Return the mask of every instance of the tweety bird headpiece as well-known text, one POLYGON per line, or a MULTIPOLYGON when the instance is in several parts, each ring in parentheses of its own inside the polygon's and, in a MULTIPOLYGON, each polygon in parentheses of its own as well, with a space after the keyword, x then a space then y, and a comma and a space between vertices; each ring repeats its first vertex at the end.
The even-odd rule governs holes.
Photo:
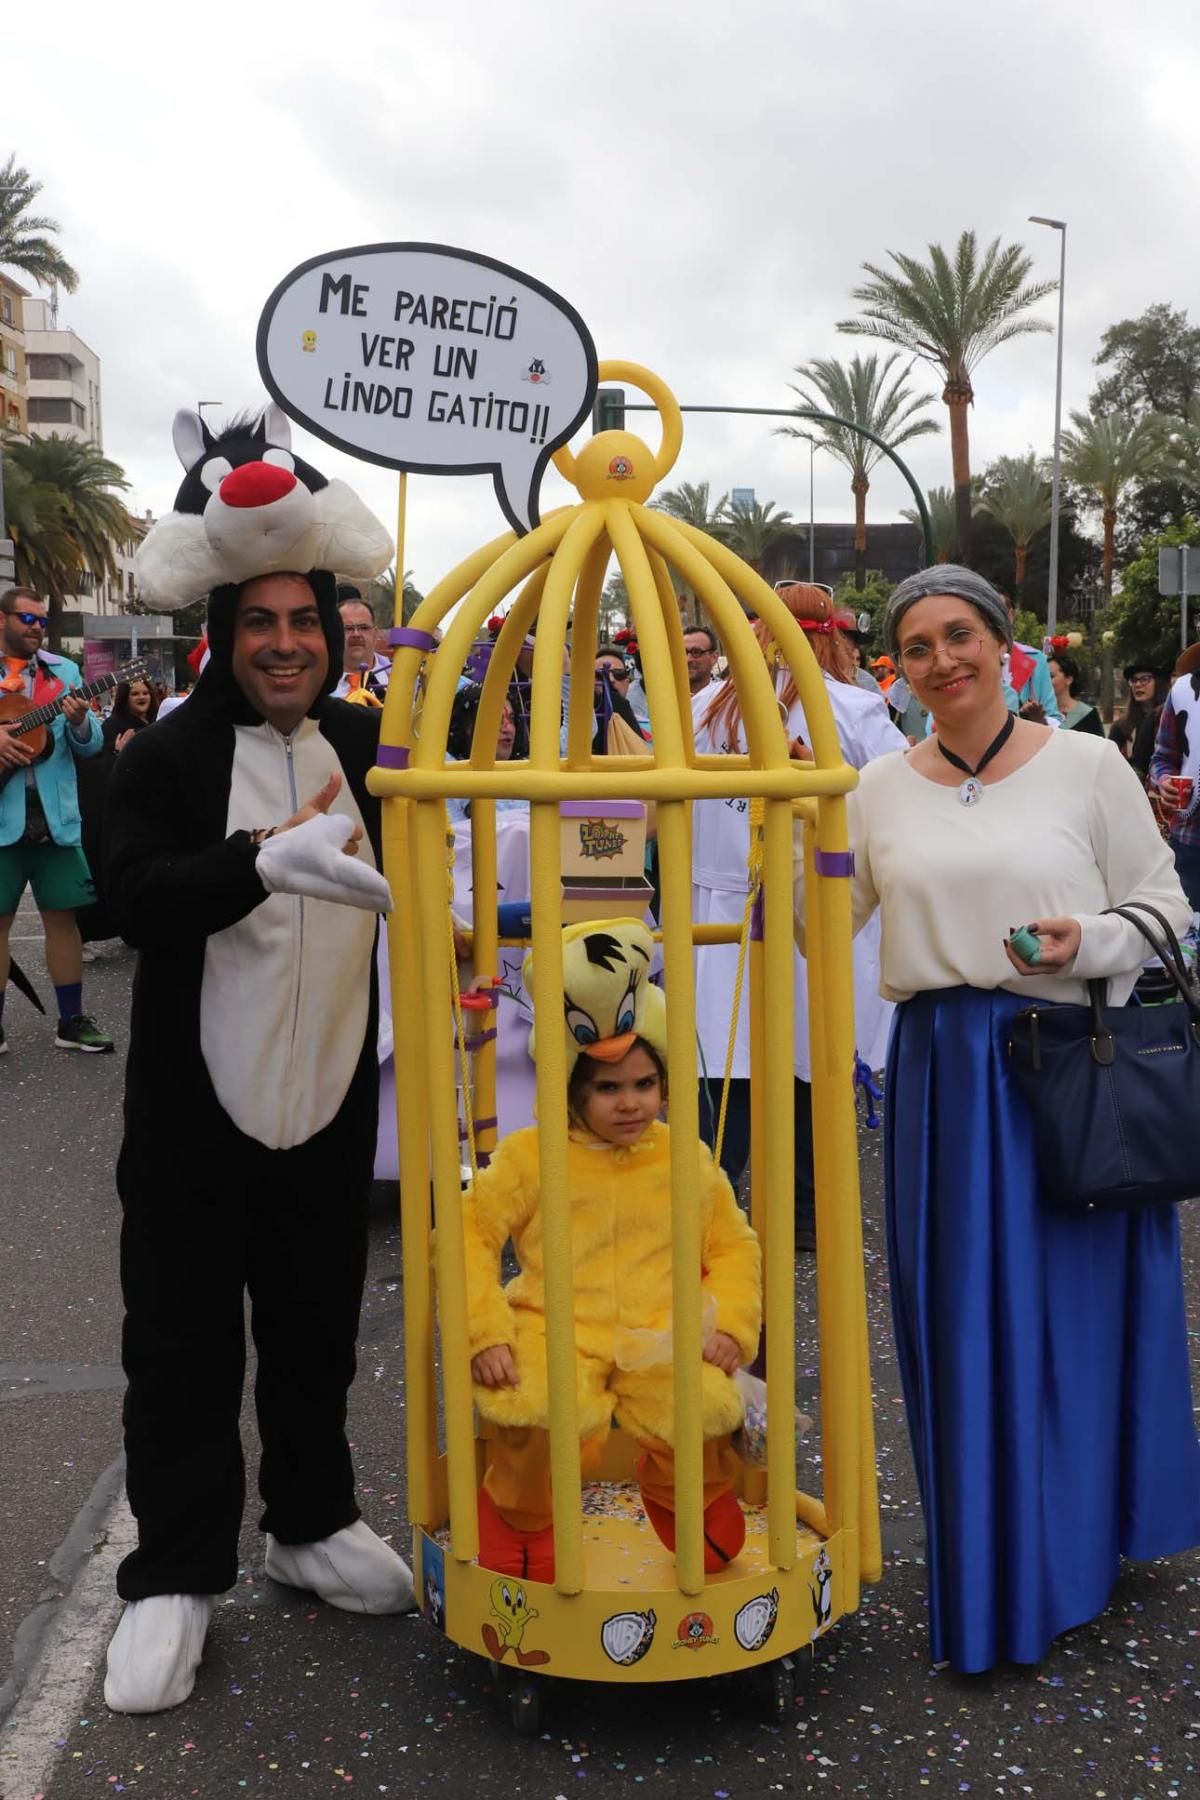
MULTIPOLYGON (((648 1042, 665 1064, 667 1056, 665 996, 649 979, 653 946, 652 934, 642 922, 633 918, 582 922, 566 927, 563 933, 563 996, 568 1055, 568 1078, 580 1053, 611 1064, 622 1060, 639 1037, 648 1042)), ((522 972, 526 988, 532 993, 533 952, 526 956, 522 972)), ((535 1055, 536 1026, 530 1041, 530 1055, 535 1055)))

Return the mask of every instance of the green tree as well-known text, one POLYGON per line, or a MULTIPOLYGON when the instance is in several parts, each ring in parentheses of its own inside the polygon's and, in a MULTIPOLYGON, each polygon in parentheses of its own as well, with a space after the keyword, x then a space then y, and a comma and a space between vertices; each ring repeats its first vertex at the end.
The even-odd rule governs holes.
POLYGON ((611 642, 615 633, 628 625, 631 617, 629 600, 624 578, 619 569, 614 569, 605 584, 599 605, 598 642, 611 642))
MULTIPOLYGON (((1122 569, 1121 588, 1097 623, 1114 632, 1113 655, 1118 666, 1135 659, 1143 659, 1170 670, 1180 651, 1180 597, 1169 597, 1158 594, 1158 549, 1178 545, 1200 546, 1200 521, 1192 520, 1183 528, 1154 535, 1143 542, 1139 554, 1122 569)), ((1189 639, 1196 636, 1197 607, 1194 599, 1191 603, 1189 639)))
POLYGON ((758 571, 764 558, 781 535, 793 527, 794 521, 786 510, 775 511, 775 502, 734 502, 729 506, 725 531, 725 541, 749 566, 758 571))
MULTIPOLYGON (((833 413, 876 434, 894 448, 914 438, 938 431, 936 420, 915 417, 936 398, 932 393, 914 394, 907 384, 914 364, 910 361, 887 383, 900 352, 894 352, 882 362, 875 353, 865 359, 855 355, 848 366, 832 358, 816 359, 795 369, 811 387, 790 385, 806 408, 833 413)), ((778 428, 775 434, 806 439, 814 437, 850 471, 855 510, 855 586, 861 591, 866 581, 866 499, 870 486, 870 474, 885 453, 879 446, 849 428, 814 421, 805 429, 788 426, 778 428)))
POLYGON ((1027 317, 1028 309, 1057 289, 1054 282, 1029 283, 1027 279, 1033 261, 1016 243, 1002 249, 997 237, 980 256, 974 231, 963 231, 951 258, 940 244, 930 244, 928 264, 898 252, 889 252, 895 271, 867 263, 862 266, 873 279, 852 291, 863 310, 859 317, 839 322, 839 331, 878 337, 916 355, 938 369, 944 378, 943 399, 949 410, 951 452, 956 504, 958 561, 971 563, 971 485, 968 410, 974 399, 972 372, 989 352, 1016 337, 1052 329, 1047 321, 1027 317))
MULTIPOLYGON (((382 628, 390 624, 394 616, 396 577, 396 570, 393 564, 381 575, 372 579, 369 584, 369 601, 378 626, 382 628)), ((402 605, 402 619, 406 624, 425 597, 414 584, 411 570, 405 570, 402 605)))
POLYGON ((1035 453, 1031 451, 1022 457, 1000 456, 985 473, 977 509, 997 522, 1010 535, 1014 546, 1015 578, 1014 597, 1019 604, 1022 600, 1029 546, 1035 536, 1049 525, 1051 516, 1051 486, 1035 453))
MULTIPOLYGON (((706 481, 698 484, 683 483, 677 488, 663 492, 651 505, 671 517, 684 522, 723 542, 725 537, 728 502, 728 494, 723 494, 715 503, 710 503, 710 484, 706 481)), ((675 569, 670 567, 671 579, 681 603, 681 613, 693 622, 700 622, 700 611, 697 601, 675 569)))
MULTIPOLYGON (((937 563, 949 563, 955 560, 957 534, 957 511, 954 491, 950 488, 938 487, 925 491, 932 529, 934 558, 937 563)), ((921 530, 924 526, 921 517, 915 507, 902 510, 901 517, 921 530)), ((977 477, 973 481, 973 489, 978 493, 979 481, 977 477)))
MULTIPOLYGON (((1153 413, 1175 420, 1185 420, 1200 398, 1200 328, 1189 325, 1187 312, 1159 302, 1135 319, 1120 320, 1105 331, 1094 363, 1106 371, 1091 396, 1090 409, 1093 414, 1118 413, 1138 417, 1153 413)), ((1182 525, 1189 516, 1200 512, 1200 482, 1185 469, 1166 470, 1157 477, 1133 482, 1122 505, 1115 538, 1115 553, 1118 564, 1133 559, 1145 537, 1182 525)))
POLYGON ((43 187, 17 161, 14 152, 0 169, 0 265, 18 269, 43 285, 59 284, 69 293, 78 286, 78 275, 52 240, 60 227, 52 218, 30 214, 29 209, 43 187))
POLYGON ((1200 496, 1200 398, 1191 401, 1185 414, 1180 418, 1170 420, 1166 426, 1167 440, 1165 454, 1165 466, 1194 502, 1189 510, 1200 511, 1195 502, 1200 496))
POLYGON ((49 642, 56 650, 60 644, 63 597, 78 590, 88 573, 98 582, 115 576, 117 550, 131 546, 141 535, 140 523, 132 518, 118 494, 129 489, 123 470, 90 443, 53 435, 46 438, 9 439, 4 446, 5 490, 13 483, 19 495, 20 516, 14 512, 12 527, 18 581, 36 588, 46 596, 50 619, 49 642))
POLYGON ((879 654, 883 648, 882 617, 895 585, 880 570, 867 570, 862 587, 857 584, 857 573, 844 575, 835 589, 834 600, 837 606, 847 608, 858 617, 865 612, 870 615, 870 643, 863 649, 864 659, 879 654))
MULTIPOLYGON (((1098 597, 1101 546, 1096 540, 1080 531, 1077 521, 1083 509, 1083 496, 1073 483, 1063 480, 1060 489, 1060 524, 1058 549, 1060 618, 1093 609, 1098 597)), ((1012 536, 995 518, 980 510, 973 526, 974 568, 1000 590, 1010 592, 1014 585, 1014 549, 1012 536)), ((1029 543, 1025 567, 1023 603, 1030 613, 1044 619, 1049 569, 1049 532, 1043 529, 1029 543)), ((1033 641, 1040 641, 1045 626, 1039 625, 1033 641)))
POLYGON ((1135 418, 1125 414, 1097 415, 1071 412, 1073 429, 1062 432, 1062 466, 1067 475, 1089 494, 1091 504, 1101 510, 1103 534, 1103 590, 1106 601, 1112 596, 1115 529, 1120 504, 1127 489, 1136 481, 1153 477, 1163 469, 1165 456, 1163 424, 1156 414, 1135 418))
POLYGON ((1137 318, 1121 320, 1105 330, 1093 364, 1107 370, 1091 396, 1090 409, 1093 413, 1129 412, 1185 416, 1194 400, 1200 399, 1200 328, 1189 326, 1187 312, 1158 302, 1137 318))

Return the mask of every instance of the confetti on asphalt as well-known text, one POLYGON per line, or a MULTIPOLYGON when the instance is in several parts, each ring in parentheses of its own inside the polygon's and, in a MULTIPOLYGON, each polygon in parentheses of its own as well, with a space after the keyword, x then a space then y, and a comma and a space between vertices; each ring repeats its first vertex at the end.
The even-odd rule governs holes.
MULTIPOLYGON (((518 1741, 511 1732, 503 1678, 417 1618, 363 1619, 344 1615, 264 1581, 255 1506, 248 1508, 239 1585, 219 1604, 195 1696, 185 1709, 153 1720, 112 1719, 95 1687, 72 1730, 54 1740, 56 1762, 45 1800, 82 1800, 101 1792, 137 1795, 140 1800, 215 1800, 216 1795, 274 1793, 282 1800, 354 1792, 416 1800, 432 1795, 568 1800, 598 1783, 614 1795, 641 1786, 677 1800, 749 1800, 757 1796, 967 1796, 971 1799, 1188 1800, 1200 1790, 1200 1556, 1191 1553, 1154 1566, 1124 1566, 1106 1613, 1058 1640, 1043 1666, 966 1678, 930 1667, 926 1629, 924 1548, 891 1334, 878 1181, 880 1151, 873 1136, 864 1141, 866 1259, 885 1560, 884 1580, 812 1650, 799 1652, 796 1704, 785 1726, 768 1723, 764 1692, 748 1678, 662 1687, 552 1683, 541 1736, 518 1741)), ((402 1296, 375 1279, 364 1307, 364 1368, 383 1372, 356 1388, 352 1412, 365 1515, 404 1546, 402 1296)), ((820 1492, 822 1452, 814 1258, 797 1260, 797 1401, 817 1422, 799 1457, 802 1484, 820 1492)), ((589 1524, 640 1510, 633 1490, 598 1485, 588 1491, 589 1524)), ((1181 1210, 1189 1293, 1199 1295, 1200 1208, 1181 1210)), ((394 1273, 398 1256, 393 1227, 375 1222, 373 1258, 394 1273)))

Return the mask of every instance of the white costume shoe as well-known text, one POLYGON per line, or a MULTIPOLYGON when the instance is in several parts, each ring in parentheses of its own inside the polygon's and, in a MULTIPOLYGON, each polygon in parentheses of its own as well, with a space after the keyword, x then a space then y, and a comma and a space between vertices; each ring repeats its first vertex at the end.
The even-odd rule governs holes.
POLYGON ((209 1595, 169 1594, 128 1603, 108 1648, 104 1699, 113 1712, 139 1714, 155 1713, 182 1704, 191 1694, 202 1655, 213 1603, 209 1595))
POLYGON ((265 1563, 267 1575, 280 1583, 312 1591, 332 1606, 351 1612, 378 1615, 410 1611, 415 1605, 413 1581, 408 1565, 361 1520, 320 1541, 302 1545, 282 1545, 268 1533, 265 1563))

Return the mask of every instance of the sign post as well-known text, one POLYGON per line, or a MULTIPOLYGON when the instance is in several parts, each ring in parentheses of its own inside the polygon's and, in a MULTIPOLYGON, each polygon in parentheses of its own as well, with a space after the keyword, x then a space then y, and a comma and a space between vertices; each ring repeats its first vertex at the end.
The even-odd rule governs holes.
POLYGON ((1164 597, 1179 595, 1181 603, 1180 614, 1181 649, 1186 649, 1188 644, 1188 611, 1187 604, 1189 593, 1200 590, 1200 570, 1194 571, 1189 568, 1189 545, 1159 548, 1158 591, 1164 597), (1191 586, 1192 581, 1197 581, 1197 589, 1191 586))

